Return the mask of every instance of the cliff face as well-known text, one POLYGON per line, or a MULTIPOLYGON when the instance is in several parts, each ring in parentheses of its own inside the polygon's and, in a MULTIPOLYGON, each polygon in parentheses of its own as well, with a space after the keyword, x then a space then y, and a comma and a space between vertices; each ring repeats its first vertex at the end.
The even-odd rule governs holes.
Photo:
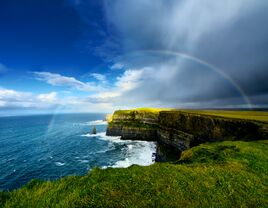
POLYGON ((134 111, 116 111, 113 115, 111 120, 108 124, 108 127, 106 131, 106 134, 112 136, 121 136, 121 139, 139 140, 152 141, 156 141, 157 136, 158 120, 158 114, 134 111))
POLYGON ((251 120, 226 118, 194 113, 189 113, 181 111, 168 111, 150 112, 133 110, 131 111, 117 111, 113 114, 112 121, 109 123, 106 134, 113 136, 120 136, 124 139, 131 139, 151 141, 155 141, 174 148, 179 151, 182 151, 190 147, 204 142, 226 140, 259 140, 268 138, 267 125, 263 123, 251 120))
POLYGON ((121 136, 121 139, 126 140, 137 140, 152 141, 156 141, 157 135, 157 133, 155 129, 139 127, 124 126, 124 124, 112 124, 114 125, 109 125, 106 131, 106 135, 111 136, 121 136))
POLYGON ((181 146, 182 150, 200 143, 211 141, 228 140, 256 140, 263 139, 265 135, 263 129, 263 124, 253 121, 246 120, 240 119, 233 119, 199 114, 194 114, 176 111, 168 111, 166 112, 160 112, 159 117, 159 129, 158 133, 160 141, 164 141, 164 143, 171 143, 172 146, 181 146))

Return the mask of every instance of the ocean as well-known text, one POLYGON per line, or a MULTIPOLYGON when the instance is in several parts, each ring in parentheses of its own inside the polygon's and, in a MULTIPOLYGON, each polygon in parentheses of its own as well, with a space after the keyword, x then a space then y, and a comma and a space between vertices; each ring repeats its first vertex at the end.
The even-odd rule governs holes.
POLYGON ((156 150, 156 144, 153 142, 122 140, 118 137, 111 137, 105 135, 107 124, 104 120, 105 114, 60 114, 58 115, 45 115, 23 116, 0 117, 0 190, 10 190, 18 188, 24 185, 33 179, 50 180, 54 180, 69 175, 82 175, 86 174, 94 167, 104 168, 113 167, 113 168, 126 167, 136 164, 145 166, 154 163, 154 154, 156 150), (94 125, 98 133, 94 136, 90 133, 94 125))

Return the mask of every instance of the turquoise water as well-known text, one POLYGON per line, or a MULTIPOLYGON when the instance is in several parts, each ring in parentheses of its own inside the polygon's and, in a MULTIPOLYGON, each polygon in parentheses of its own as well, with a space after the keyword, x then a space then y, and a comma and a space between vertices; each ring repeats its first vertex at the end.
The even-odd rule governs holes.
POLYGON ((11 190, 22 186, 34 178, 49 180, 53 180, 68 175, 82 175, 87 173, 94 167, 106 168, 109 167, 127 167, 133 164, 148 165, 154 162, 153 154, 156 147, 155 143, 138 141, 124 141, 117 137, 111 137, 105 136, 105 132, 107 125, 103 120, 105 116, 104 114, 66 114, 62 115, 42 115, 36 116, 0 117, 0 190, 11 190), (90 134, 91 130, 94 125, 97 129, 97 135, 90 134))

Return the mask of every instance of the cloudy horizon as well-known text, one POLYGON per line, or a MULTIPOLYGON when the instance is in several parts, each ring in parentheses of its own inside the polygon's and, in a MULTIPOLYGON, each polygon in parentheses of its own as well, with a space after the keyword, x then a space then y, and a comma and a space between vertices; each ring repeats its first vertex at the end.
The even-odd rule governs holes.
POLYGON ((179 0, 175 1, 165 0, 105 0, 99 1, 77 0, 37 1, 27 0, 23 3, 17 0, 1 1, 0 14, 0 115, 73 112, 111 112, 117 109, 140 107, 201 108, 268 108, 268 26, 268 2, 248 0, 224 1, 203 0, 198 3, 193 0, 179 0))

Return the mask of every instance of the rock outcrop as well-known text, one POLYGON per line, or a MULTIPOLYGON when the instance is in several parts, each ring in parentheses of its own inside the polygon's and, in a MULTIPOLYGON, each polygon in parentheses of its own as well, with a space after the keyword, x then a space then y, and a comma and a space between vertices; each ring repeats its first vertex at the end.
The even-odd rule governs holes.
POLYGON ((194 113, 190 113, 183 111, 174 110, 168 111, 168 110, 156 112, 130 110, 128 111, 115 111, 111 121, 109 122, 106 134, 112 136, 121 136, 122 139, 131 139, 151 141, 156 141, 167 146, 172 147, 178 151, 182 151, 198 144, 211 141, 232 140, 255 140, 268 139, 267 124, 251 120, 230 118, 194 113))

